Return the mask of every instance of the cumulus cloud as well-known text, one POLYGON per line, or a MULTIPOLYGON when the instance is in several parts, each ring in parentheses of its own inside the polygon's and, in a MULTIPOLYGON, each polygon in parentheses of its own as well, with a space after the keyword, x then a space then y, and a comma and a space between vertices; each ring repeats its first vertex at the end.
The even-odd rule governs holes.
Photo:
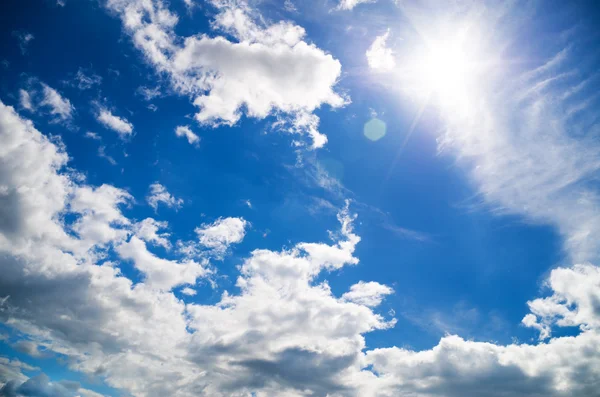
POLYGON ((127 119, 114 115, 108 108, 100 107, 96 116, 97 121, 105 127, 114 131, 118 133, 121 138, 125 138, 133 134, 133 126, 127 119))
MULTIPOLYGON (((457 397, 472 396, 595 396, 600 375, 600 339, 597 303, 598 273, 592 265, 555 270, 550 277, 551 297, 530 302, 531 311, 542 325, 554 320, 556 326, 581 326, 580 335, 552 339, 547 343, 502 345, 464 340, 457 336, 446 336, 434 348, 421 351, 397 348, 367 349, 364 334, 393 327, 395 320, 376 313, 377 306, 392 289, 379 283, 359 282, 337 297, 326 282, 327 273, 360 263, 354 253, 360 238, 353 230, 354 217, 347 206, 338 215, 340 230, 332 243, 304 242, 280 250, 256 249, 239 265, 235 291, 224 291, 216 304, 185 303, 171 289, 183 286, 181 293, 212 273, 206 262, 180 258, 162 259, 147 247, 169 237, 158 232, 164 225, 152 220, 135 223, 123 215, 122 208, 133 199, 126 191, 109 185, 87 186, 63 171, 68 155, 9 107, 0 103, 0 232, 0 290, 7 296, 3 301, 0 320, 45 351, 65 357, 69 368, 90 376, 101 376, 108 385, 135 396, 196 396, 267 395, 396 396, 400 395, 457 397), (124 261, 131 261, 143 278, 133 281, 120 271, 124 261), (107 264, 104 253, 112 247, 118 256, 107 264)), ((0 380, 4 391, 31 390, 58 395, 66 391, 75 395, 95 395, 78 389, 78 385, 21 375, 19 364, 0 361, 0 380)), ((245 229, 240 218, 224 218, 199 228, 199 240, 209 248, 242 240, 245 229)))
POLYGON ((390 31, 389 30, 381 36, 376 37, 372 44, 366 52, 367 61, 370 68, 377 71, 389 71, 393 69, 396 64, 393 52, 391 49, 386 46, 390 31))
POLYGON ((177 137, 182 137, 186 138, 189 144, 194 145, 198 145, 200 138, 193 132, 191 130, 188 126, 179 126, 175 128, 175 133, 177 137))
POLYGON ((247 228, 249 224, 245 219, 229 217, 227 218, 220 218, 210 224, 203 224, 202 226, 195 229, 199 242, 202 246, 214 251, 216 254, 221 255, 226 252, 230 245, 240 243, 245 236, 247 228))
POLYGON ((177 209, 181 208, 184 202, 182 198, 175 198, 172 194, 167 191, 166 187, 157 182, 151 184, 149 188, 150 192, 146 199, 149 204, 156 212, 160 203, 161 203, 169 208, 177 209))
POLYGON ((364 306, 373 307, 378 306, 382 301, 386 295, 393 293, 393 291, 390 287, 374 282, 364 282, 362 281, 351 286, 350 290, 342 295, 342 299, 352 302, 364 305, 364 306))
POLYGON ((202 263, 198 263, 192 260, 179 261, 175 261, 163 259, 149 252, 144 241, 134 235, 127 243, 122 244, 117 247, 117 251, 122 259, 133 261, 134 265, 144 276, 145 283, 152 288, 168 291, 177 286, 189 284, 194 285, 197 279, 208 274, 207 270, 202 263))
MULTIPOLYGON (((304 29, 289 22, 270 24, 259 23, 251 16, 253 12, 244 1, 225 2, 216 0, 211 3, 218 11, 212 26, 229 34, 235 41, 230 40, 222 36, 210 37, 202 34, 181 39, 173 32, 179 18, 167 9, 162 1, 132 1, 110 0, 107 5, 109 9, 120 15, 126 30, 131 34, 135 45, 141 50, 147 60, 159 71, 170 75, 172 85, 177 92, 191 96, 199 109, 195 119, 203 125, 216 126, 221 124, 234 125, 241 117, 244 109, 247 116, 262 119, 272 115, 284 116, 291 124, 298 117, 304 117, 323 105, 342 107, 348 100, 333 90, 341 73, 341 64, 330 55, 304 40, 305 33, 304 29)), ((297 128, 291 131, 321 138, 312 147, 321 147, 326 141, 312 130, 318 123, 296 123, 297 128)))
POLYGON ((172 246, 169 240, 170 234, 166 232, 160 233, 159 230, 168 228, 168 223, 165 221, 157 221, 151 218, 147 218, 142 221, 135 224, 134 229, 135 235, 144 241, 168 249, 172 246))

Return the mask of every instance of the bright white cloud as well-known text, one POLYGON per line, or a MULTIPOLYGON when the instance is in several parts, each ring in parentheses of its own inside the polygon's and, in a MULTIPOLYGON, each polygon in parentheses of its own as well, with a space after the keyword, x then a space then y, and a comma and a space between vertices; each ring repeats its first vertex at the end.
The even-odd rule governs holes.
MULTIPOLYGON (((235 124, 240 118, 244 108, 247 116, 262 119, 272 115, 285 115, 292 125, 296 117, 304 117, 323 105, 339 107, 347 103, 346 99, 332 89, 341 75, 341 64, 330 55, 303 40, 306 31, 302 28, 287 21, 269 25, 259 24, 251 17, 252 11, 245 2, 225 2, 216 0, 211 3, 219 10, 212 26, 227 32, 238 41, 231 41, 222 36, 212 37, 201 35, 184 38, 175 37, 174 28, 178 21, 177 16, 166 9, 161 1, 133 1, 109 0, 108 8, 120 14, 125 27, 132 36, 135 44, 158 70, 171 76, 172 84, 178 92, 194 97, 194 104, 200 108, 195 118, 204 125, 235 124)), ((313 143, 312 147, 321 147, 327 140, 313 128, 319 123, 295 123, 297 128, 291 131, 318 138, 313 143)))
POLYGON ((135 224, 134 229, 135 235, 140 238, 140 239, 149 243, 169 249, 172 246, 169 240, 170 234, 165 232, 159 234, 159 230, 168 228, 168 223, 165 221, 157 221, 151 218, 147 218, 142 221, 135 224))
POLYGON ((545 298, 541 298, 528 302, 532 314, 528 314, 523 320, 524 325, 538 329, 540 333, 540 338, 544 339, 550 336, 552 326, 557 325, 563 327, 578 327, 583 331, 600 328, 600 313, 599 309, 600 299, 600 268, 592 265, 578 265, 571 268, 557 268, 551 272, 548 283, 553 292, 551 296, 545 298))
POLYGON ((160 258, 148 251, 145 243, 140 238, 133 236, 129 242, 122 244, 117 247, 117 251, 122 259, 132 260, 136 268, 145 275, 144 282, 152 288, 168 291, 177 286, 189 284, 194 285, 197 279, 208 274, 208 272, 204 265, 191 260, 181 261, 173 261, 160 258))
POLYGON ((393 52, 391 49, 386 46, 389 35, 389 30, 384 34, 377 37, 366 52, 367 61, 370 68, 377 71, 388 71, 393 70, 396 64, 393 52))
POLYGON ((350 290, 342 295, 342 299, 369 307, 375 307, 379 305, 386 295, 393 293, 393 291, 390 287, 374 282, 364 282, 362 281, 351 286, 350 290))
POLYGON ((167 191, 166 187, 157 182, 151 184, 149 188, 150 192, 146 199, 149 205, 156 211, 161 203, 169 208, 180 209, 184 203, 183 199, 175 198, 172 194, 167 191))
POLYGON ((198 293, 193 289, 188 287, 186 287, 181 290, 182 295, 183 294, 189 296, 194 296, 198 293))
MULTIPOLYGON (((473 395, 526 397, 537 393, 548 397, 595 396, 600 375, 600 323, 596 306, 598 286, 597 269, 589 265, 553 271, 550 281, 553 297, 531 302, 532 312, 542 324, 554 317, 557 326, 579 325, 583 331, 577 336, 556 338, 540 345, 503 345, 470 341, 447 335, 431 350, 415 351, 396 347, 367 350, 363 334, 393 327, 396 322, 373 311, 391 289, 378 283, 360 282, 337 298, 321 275, 359 263, 353 252, 361 238, 352 231, 353 217, 346 207, 339 215, 341 230, 332 244, 300 243, 279 251, 257 248, 240 264, 235 293, 224 292, 217 305, 185 304, 170 289, 190 285, 211 274, 205 263, 182 259, 164 259, 150 252, 144 241, 159 238, 157 221, 147 221, 152 227, 145 233, 119 209, 132 199, 124 190, 108 185, 92 187, 72 179, 73 173, 62 173, 68 155, 9 107, 0 103, 0 213, 1 291, 9 297, 3 300, 0 318, 42 349, 68 358, 69 368, 90 376, 101 375, 107 384, 135 396, 198 396, 198 391, 211 396, 250 395, 305 395, 459 397, 473 395), (102 263, 107 246, 113 246, 121 259, 131 261, 144 278, 136 283, 119 272, 123 262, 102 263), (66 224, 64 213, 75 214, 75 222, 66 224)), ((240 240, 241 227, 228 227, 206 234, 222 221, 200 227, 210 245, 240 240)), ((16 364, 0 361, 0 367, 14 368, 0 375, 16 387, 27 381, 16 364)), ((43 381, 56 395, 60 382, 43 381)))
POLYGON ((50 114, 56 117, 56 120, 63 121, 67 121, 71 119, 74 111, 74 107, 69 100, 63 97, 54 89, 43 83, 42 82, 43 92, 43 97, 40 103, 38 103, 42 106, 47 106, 50 110, 50 114))
POLYGON ((377 1, 375 0, 340 0, 339 4, 338 5, 338 9, 345 10, 351 10, 355 7, 360 4, 371 3, 377 1))
POLYGON ((133 135, 133 126, 127 119, 116 116, 109 110, 103 107, 100 107, 96 117, 98 122, 99 122, 107 128, 112 130, 118 133, 121 138, 124 138, 133 135))
POLYGON ((196 228, 195 231, 198 236, 199 242, 201 245, 214 251, 217 255, 221 255, 226 252, 230 245, 240 243, 246 235, 246 229, 250 224, 242 218, 237 218, 229 217, 227 218, 220 218, 210 224, 204 224, 200 227, 196 228))
POLYGON ((175 133, 177 137, 182 137, 186 138, 189 144, 194 145, 198 145, 200 138, 193 132, 191 130, 188 126, 179 126, 175 128, 175 133))

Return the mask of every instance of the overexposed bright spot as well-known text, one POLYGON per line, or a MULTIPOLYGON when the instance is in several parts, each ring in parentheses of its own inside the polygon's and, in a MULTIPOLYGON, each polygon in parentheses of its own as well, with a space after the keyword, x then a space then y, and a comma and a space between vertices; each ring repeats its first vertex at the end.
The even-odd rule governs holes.
POLYGON ((489 55, 483 50, 481 33, 477 31, 477 24, 469 23, 468 28, 459 24, 455 26, 440 28, 431 27, 431 32, 421 32, 421 40, 413 45, 404 55, 403 65, 397 69, 399 77, 404 83, 403 87, 408 90, 413 97, 437 105, 446 115, 450 114, 454 117, 469 117, 474 109, 474 99, 485 83, 486 67, 490 64, 487 59, 489 55))

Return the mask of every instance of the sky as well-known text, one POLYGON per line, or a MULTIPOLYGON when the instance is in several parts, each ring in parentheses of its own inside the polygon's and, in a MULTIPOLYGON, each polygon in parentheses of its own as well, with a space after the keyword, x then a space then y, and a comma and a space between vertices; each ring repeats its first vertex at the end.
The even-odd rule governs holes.
POLYGON ((277 0, 3 0, 0 10, 0 397, 322 396, 339 397, 599 396, 600 384, 600 196, 598 181, 600 166, 600 46, 599 8, 595 1, 277 0))

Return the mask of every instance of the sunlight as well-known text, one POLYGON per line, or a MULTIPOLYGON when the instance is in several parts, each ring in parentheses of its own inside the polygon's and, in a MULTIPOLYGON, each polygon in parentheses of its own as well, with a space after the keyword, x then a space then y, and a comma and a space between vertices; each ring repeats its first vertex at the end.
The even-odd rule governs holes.
POLYGON ((483 84, 482 80, 484 59, 480 44, 480 36, 466 28, 461 29, 455 28, 451 33, 443 37, 427 36, 422 39, 422 43, 412 49, 405 60, 407 67, 399 72, 413 96, 422 102, 433 103, 445 113, 457 117, 467 117, 472 113, 474 97, 483 84))
POLYGON ((416 57, 414 70, 416 71, 415 81, 418 85, 419 90, 432 100, 437 101, 439 106, 453 112, 458 112, 462 115, 466 115, 469 111, 469 93, 474 83, 473 79, 477 76, 474 67, 475 63, 463 46, 463 40, 453 39, 455 40, 430 41, 424 51, 416 57))
POLYGON ((427 91, 434 92, 444 96, 464 90, 466 86, 470 67, 470 63, 467 56, 461 48, 454 44, 441 43, 429 49, 423 64, 423 78, 427 91))

